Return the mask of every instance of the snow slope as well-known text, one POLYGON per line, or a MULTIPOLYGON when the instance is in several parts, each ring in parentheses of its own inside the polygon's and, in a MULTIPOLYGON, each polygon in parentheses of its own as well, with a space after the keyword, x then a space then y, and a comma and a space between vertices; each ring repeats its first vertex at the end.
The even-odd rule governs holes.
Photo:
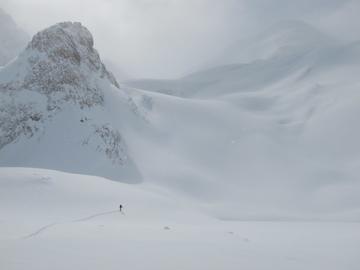
POLYGON ((359 43, 341 44, 335 41, 320 42, 316 31, 306 26, 289 24, 286 28, 286 35, 282 35, 280 46, 276 53, 246 64, 234 64, 216 67, 195 73, 178 80, 144 80, 127 82, 128 86, 140 88, 139 92, 150 96, 153 101, 153 108, 148 117, 161 137, 161 141, 132 145, 141 170, 149 179, 159 181, 172 188, 206 201, 216 201, 212 209, 217 216, 223 219, 298 220, 360 220, 360 201, 357 196, 360 186, 359 177, 360 150, 358 140, 360 129, 356 119, 359 112, 359 83, 357 77, 360 71, 359 43), (144 148, 146 153, 158 152, 156 160, 140 153, 144 148), (156 169, 163 166, 166 159, 166 172, 156 169), (284 44, 290 44, 284 52, 281 48, 284 44), (307 41, 301 37, 310 37, 307 41))
POLYGON ((0 8, 0 67, 5 65, 17 56, 26 45, 30 38, 23 30, 18 27, 14 21, 11 16, 6 13, 0 8))
POLYGON ((300 55, 312 50, 325 48, 331 44, 338 43, 335 39, 323 33, 311 25, 301 21, 291 20, 293 21, 280 21, 273 25, 249 38, 242 40, 236 42, 219 56, 216 56, 211 63, 211 66, 219 66, 229 64, 246 63, 250 63, 256 60, 266 60, 277 56, 289 54, 296 54, 300 55))
POLYGON ((204 214, 192 200, 185 200, 180 196, 150 184, 128 185, 97 177, 64 173, 56 171, 26 168, 0 168, 0 265, 1 269, 89 269, 164 269, 288 269, 357 269, 360 238, 359 223, 339 223, 243 222, 220 221, 204 214), (119 202, 124 204, 124 215, 118 211, 119 202))

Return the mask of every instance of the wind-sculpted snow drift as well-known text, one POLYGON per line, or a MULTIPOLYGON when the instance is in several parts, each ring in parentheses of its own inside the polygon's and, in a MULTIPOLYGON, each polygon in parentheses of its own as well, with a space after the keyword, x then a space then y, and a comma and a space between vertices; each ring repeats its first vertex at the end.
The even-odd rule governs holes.
POLYGON ((118 114, 133 114, 134 106, 131 102, 131 97, 121 90, 116 80, 103 64, 98 53, 94 48, 93 38, 89 31, 79 23, 63 22, 50 27, 36 34, 26 48, 15 61, 0 71, 0 138, 1 164, 36 166, 67 170, 84 173, 90 173, 115 179, 122 176, 123 181, 140 181, 140 176, 133 161, 128 154, 126 144, 120 133, 120 124, 112 119, 118 114), (114 100, 118 100, 117 104, 121 109, 113 107, 109 103, 114 100))

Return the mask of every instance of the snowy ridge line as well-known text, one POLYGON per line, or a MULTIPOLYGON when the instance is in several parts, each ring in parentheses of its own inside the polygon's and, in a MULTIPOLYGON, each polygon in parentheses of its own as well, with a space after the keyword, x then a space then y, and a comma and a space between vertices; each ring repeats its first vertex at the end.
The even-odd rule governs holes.
POLYGON ((21 239, 25 240, 33 237, 38 235, 43 232, 49 228, 53 227, 53 226, 66 224, 70 223, 74 223, 86 221, 94 218, 99 216, 108 215, 116 212, 120 212, 117 210, 112 210, 114 211, 103 212, 85 217, 84 218, 76 219, 71 221, 59 223, 51 223, 40 228, 34 232, 25 236, 21 237, 21 239))

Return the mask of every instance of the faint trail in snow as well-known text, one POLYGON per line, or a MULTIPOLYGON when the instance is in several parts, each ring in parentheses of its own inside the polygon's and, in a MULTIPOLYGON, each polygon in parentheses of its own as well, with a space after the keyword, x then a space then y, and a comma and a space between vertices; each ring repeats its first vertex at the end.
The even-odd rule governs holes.
POLYGON ((50 224, 49 224, 45 226, 42 227, 36 231, 30 234, 23 237, 21 238, 23 239, 27 239, 35 236, 39 234, 49 228, 58 224, 59 223, 52 223, 50 224))
POLYGON ((117 212, 120 212, 116 210, 117 211, 112 211, 100 213, 96 214, 86 217, 79 219, 77 219, 70 222, 80 222, 89 220, 99 216, 106 215, 117 212))
POLYGON ((40 234, 49 228, 53 227, 57 225, 80 222, 89 220, 95 218, 99 216, 108 215, 114 213, 119 212, 118 210, 114 210, 114 211, 103 212, 95 214, 82 218, 69 221, 68 222, 54 223, 49 224, 40 228, 36 231, 21 238, 22 239, 28 239, 36 236, 40 234))

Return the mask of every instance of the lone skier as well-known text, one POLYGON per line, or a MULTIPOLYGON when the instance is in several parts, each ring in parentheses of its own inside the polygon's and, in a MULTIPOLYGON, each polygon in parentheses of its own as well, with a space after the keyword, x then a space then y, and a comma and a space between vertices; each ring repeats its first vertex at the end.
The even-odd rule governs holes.
POLYGON ((122 207, 121 203, 119 207, 120 212, 122 212, 123 205, 122 207))

